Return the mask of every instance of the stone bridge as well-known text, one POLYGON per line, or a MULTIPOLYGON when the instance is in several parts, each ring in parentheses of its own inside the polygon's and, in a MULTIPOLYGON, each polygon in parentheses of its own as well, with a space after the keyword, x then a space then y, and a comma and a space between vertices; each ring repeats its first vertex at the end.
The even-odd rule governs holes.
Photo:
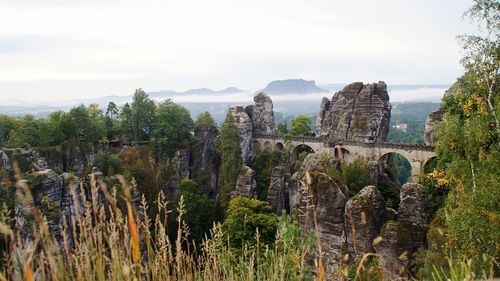
POLYGON ((414 182, 418 182, 418 178, 428 161, 436 156, 433 146, 414 144, 395 143, 385 142, 377 142, 373 143, 357 142, 349 140, 334 140, 310 136, 283 137, 276 135, 255 134, 254 137, 254 143, 256 148, 275 149, 284 149, 285 147, 291 152, 292 158, 297 158, 299 154, 304 151, 325 154, 338 159, 343 159, 348 162, 350 162, 359 157, 363 157, 366 161, 375 161, 379 162, 383 157, 392 153, 396 153, 407 159, 411 166, 411 174, 409 181, 414 182))

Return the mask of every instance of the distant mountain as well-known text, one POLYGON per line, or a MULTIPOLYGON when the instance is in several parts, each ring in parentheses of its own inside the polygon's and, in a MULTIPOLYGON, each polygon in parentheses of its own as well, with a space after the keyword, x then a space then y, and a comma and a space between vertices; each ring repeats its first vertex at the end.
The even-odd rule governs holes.
POLYGON ((266 94, 299 94, 320 93, 328 93, 328 90, 323 89, 316 86, 315 80, 291 79, 285 80, 276 80, 269 83, 263 90, 266 94))
POLYGON ((175 91, 171 90, 165 90, 154 92, 148 92, 149 96, 151 97, 158 98, 174 96, 191 95, 203 95, 226 94, 232 94, 246 92, 246 91, 239 89, 235 87, 229 87, 222 90, 216 91, 218 90, 214 90, 207 88, 202 88, 192 89, 182 92, 175 91))

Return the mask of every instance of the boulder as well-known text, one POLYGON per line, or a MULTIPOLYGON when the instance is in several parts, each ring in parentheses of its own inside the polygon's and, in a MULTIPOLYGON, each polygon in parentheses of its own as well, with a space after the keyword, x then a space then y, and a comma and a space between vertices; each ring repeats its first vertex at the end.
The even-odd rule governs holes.
POLYGON ((348 248, 349 253, 356 258, 360 258, 367 253, 373 252, 372 240, 377 236, 384 221, 386 210, 384 198, 378 189, 374 186, 368 186, 364 188, 347 202, 344 215, 345 219, 345 225, 348 248))
POLYGON ((283 167, 277 166, 272 169, 270 183, 268 190, 267 201, 272 207, 274 212, 280 215, 285 206, 285 189, 286 185, 285 180, 285 171, 283 167))
POLYGON ((424 138, 425 144, 430 145, 435 145, 435 128, 436 124, 442 121, 442 111, 440 110, 436 110, 438 111, 431 112, 428 116, 425 123, 424 138))
POLYGON ((344 139, 365 142, 376 142, 385 141, 388 135, 391 107, 389 101, 389 96, 387 90, 387 86, 384 82, 380 82, 371 84, 364 84, 360 82, 356 82, 348 85, 342 90, 334 94, 331 100, 323 99, 317 116, 316 135, 333 139, 344 139))
POLYGON ((243 166, 240 174, 237 180, 235 189, 232 194, 232 198, 239 196, 249 198, 256 199, 258 194, 257 194, 256 171, 247 166, 243 166))

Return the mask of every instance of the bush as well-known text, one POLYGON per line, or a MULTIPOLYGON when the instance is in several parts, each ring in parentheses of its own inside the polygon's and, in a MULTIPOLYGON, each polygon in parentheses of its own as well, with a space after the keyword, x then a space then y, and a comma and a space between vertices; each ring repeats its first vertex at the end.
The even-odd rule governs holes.
POLYGON ((177 186, 179 192, 174 202, 173 218, 177 217, 179 213, 179 208, 180 198, 183 197, 183 208, 185 212, 184 219, 185 224, 189 227, 189 238, 193 240, 198 244, 200 243, 212 227, 216 219, 215 206, 215 201, 199 193, 199 186, 195 181, 188 179, 183 179, 177 186))
POLYGON ((98 153, 95 157, 93 161, 93 166, 98 168, 102 172, 104 176, 109 176, 114 175, 114 174, 119 172, 120 162, 120 160, 117 155, 115 155, 108 151, 103 151, 98 153))
POLYGON ((262 246, 266 244, 272 244, 275 239, 275 234, 277 221, 277 217, 272 211, 272 207, 265 202, 259 200, 240 197, 236 197, 229 202, 228 215, 223 224, 223 230, 231 246, 237 250, 241 250, 246 246, 262 246), (259 234, 259 240, 256 239, 257 230, 259 234))

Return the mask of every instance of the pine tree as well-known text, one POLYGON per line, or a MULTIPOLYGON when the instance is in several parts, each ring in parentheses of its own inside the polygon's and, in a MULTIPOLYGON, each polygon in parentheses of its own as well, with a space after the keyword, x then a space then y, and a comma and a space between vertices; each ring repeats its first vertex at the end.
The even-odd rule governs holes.
POLYGON ((221 128, 221 132, 219 137, 217 143, 221 156, 222 162, 221 166, 222 180, 221 190, 218 203, 220 207, 225 208, 230 198, 230 192, 234 189, 238 175, 242 166, 241 150, 239 138, 239 131, 234 121, 232 114, 229 111, 221 128))

